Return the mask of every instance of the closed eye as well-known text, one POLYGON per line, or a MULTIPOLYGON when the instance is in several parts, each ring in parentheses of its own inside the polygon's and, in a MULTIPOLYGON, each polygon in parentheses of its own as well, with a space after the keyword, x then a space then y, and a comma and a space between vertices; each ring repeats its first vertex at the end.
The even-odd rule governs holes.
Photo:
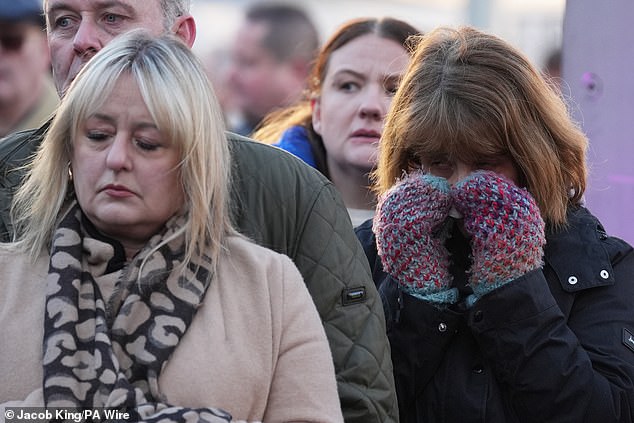
POLYGON ((110 134, 106 133, 102 131, 89 131, 86 135, 87 138, 93 141, 101 141, 105 140, 110 137, 110 134))
POLYGON ((135 142, 137 146, 141 149, 145 151, 154 151, 156 150, 161 146, 155 143, 146 141, 142 139, 136 139, 135 142))

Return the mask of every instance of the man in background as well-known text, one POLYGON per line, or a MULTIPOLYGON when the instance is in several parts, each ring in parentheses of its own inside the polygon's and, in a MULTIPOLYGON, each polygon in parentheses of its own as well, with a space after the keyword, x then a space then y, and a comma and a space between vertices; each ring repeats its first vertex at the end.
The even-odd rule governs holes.
POLYGON ((306 81, 319 46, 319 37, 317 29, 306 12, 302 9, 289 4, 265 3, 256 3, 247 10, 243 21, 236 33, 232 47, 232 64, 228 77, 229 86, 234 97, 234 104, 239 110, 241 121, 230 129, 243 135, 249 135, 264 116, 275 109, 292 104, 299 99, 306 85, 306 81))
POLYGON ((41 0, 1 0, 0 5, 0 137, 16 131, 37 127, 46 121, 57 105, 59 99, 50 75, 50 63, 41 0))

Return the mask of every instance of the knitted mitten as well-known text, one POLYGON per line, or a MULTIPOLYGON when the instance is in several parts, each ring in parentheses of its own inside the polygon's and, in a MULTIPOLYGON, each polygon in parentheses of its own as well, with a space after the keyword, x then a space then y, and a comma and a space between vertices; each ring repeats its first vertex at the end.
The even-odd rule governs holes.
POLYGON ((471 236, 472 258, 473 262, 470 270, 469 283, 473 290, 475 297, 467 300, 472 303, 485 294, 541 266, 545 241, 544 232, 544 223, 534 199, 525 189, 518 187, 506 178, 489 171, 479 171, 473 173, 452 188, 451 195, 456 209, 463 214, 465 231, 471 236))
POLYGON ((444 245, 447 234, 443 227, 451 205, 449 185, 445 179, 417 172, 413 172, 399 181, 379 198, 377 209, 373 223, 373 230, 376 236, 378 252, 381 258, 385 271, 393 277, 404 291, 411 295, 439 306, 455 303, 458 295, 457 289, 451 287, 452 278, 448 270, 449 254, 444 245))

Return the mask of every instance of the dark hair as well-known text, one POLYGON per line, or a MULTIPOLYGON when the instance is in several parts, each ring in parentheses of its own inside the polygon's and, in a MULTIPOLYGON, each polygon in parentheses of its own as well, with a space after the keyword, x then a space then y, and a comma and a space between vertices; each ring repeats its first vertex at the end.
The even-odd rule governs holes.
POLYGON ((326 162, 326 151, 320 135, 315 132, 312 123, 311 99, 320 95, 323 82, 327 72, 332 53, 355 39, 368 34, 374 34, 382 38, 392 40, 400 44, 410 53, 409 38, 414 35, 420 35, 420 31, 411 25, 401 20, 387 17, 381 18, 359 18, 348 21, 339 27, 323 46, 317 55, 315 63, 309 76, 307 89, 302 100, 294 106, 273 112, 266 117, 254 133, 253 138, 265 142, 271 143, 276 142, 284 131, 293 125, 300 125, 306 127, 312 151, 316 161, 316 166, 324 175, 329 176, 326 162))
POLYGON ((262 46, 272 53, 275 58, 280 61, 285 61, 293 57, 298 57, 306 61, 311 61, 319 48, 319 37, 317 29, 306 11, 294 5, 281 3, 265 3, 253 4, 246 12, 246 20, 253 22, 262 22, 268 26, 268 30, 262 41, 262 46))

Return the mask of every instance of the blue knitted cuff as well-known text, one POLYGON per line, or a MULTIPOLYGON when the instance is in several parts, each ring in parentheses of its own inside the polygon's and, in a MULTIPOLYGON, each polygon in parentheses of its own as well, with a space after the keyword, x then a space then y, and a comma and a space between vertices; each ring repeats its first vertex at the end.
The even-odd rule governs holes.
POLYGON ((414 289, 408 289, 409 287, 402 286, 402 289, 410 295, 414 297, 423 301, 431 303, 439 308, 444 308, 449 305, 454 304, 458 301, 459 294, 457 288, 452 288, 444 290, 437 292, 425 294, 421 294, 414 289))

